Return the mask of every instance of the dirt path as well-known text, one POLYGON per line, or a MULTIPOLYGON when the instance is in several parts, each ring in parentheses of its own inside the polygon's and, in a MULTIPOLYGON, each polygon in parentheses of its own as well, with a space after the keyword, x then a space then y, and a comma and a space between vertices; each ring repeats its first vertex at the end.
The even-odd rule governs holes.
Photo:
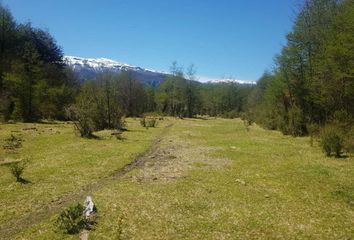
POLYGON ((114 173, 114 174, 100 179, 96 182, 88 185, 80 189, 80 190, 63 195, 57 200, 50 203, 44 206, 40 209, 30 213, 26 216, 18 220, 8 222, 7 224, 0 227, 0 240, 6 240, 11 239, 11 237, 20 232, 40 222, 58 212, 67 206, 74 202, 81 202, 88 195, 92 195, 92 193, 104 186, 125 176, 129 172, 136 168, 142 167, 151 159, 150 156, 160 148, 159 146, 162 140, 167 134, 169 130, 174 124, 168 124, 164 129, 160 135, 157 138, 151 147, 147 151, 140 155, 133 161, 114 173))
MULTIPOLYGON (((186 130, 184 131, 177 131, 162 139, 161 140, 150 153, 144 156, 145 160, 141 162, 141 171, 129 177, 134 181, 140 182, 149 181, 173 181, 185 177, 189 170, 198 169, 212 169, 223 168, 231 163, 229 159, 213 157, 213 153, 218 149, 205 146, 202 144, 197 144, 196 141, 190 139, 194 137, 195 131, 191 130, 186 130)), ((188 124, 192 126, 191 122, 186 124, 188 124)))

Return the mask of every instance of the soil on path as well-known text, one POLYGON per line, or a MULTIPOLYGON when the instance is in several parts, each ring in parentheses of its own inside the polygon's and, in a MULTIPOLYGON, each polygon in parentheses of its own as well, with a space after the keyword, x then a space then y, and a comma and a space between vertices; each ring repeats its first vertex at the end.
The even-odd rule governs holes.
POLYGON ((0 226, 0 240, 7 240, 16 234, 34 225, 39 223, 44 220, 57 213, 64 208, 74 202, 81 202, 88 195, 92 195, 92 193, 104 186, 125 176, 129 172, 136 168, 144 166, 145 162, 149 160, 149 156, 159 148, 160 143, 164 136, 168 134, 169 129, 174 125, 169 123, 164 129, 160 135, 157 138, 151 147, 145 152, 137 157, 133 161, 117 171, 113 175, 107 176, 102 178, 97 181, 82 188, 77 191, 68 193, 55 200, 39 209, 31 212, 25 216, 23 218, 8 222, 6 225, 0 226))

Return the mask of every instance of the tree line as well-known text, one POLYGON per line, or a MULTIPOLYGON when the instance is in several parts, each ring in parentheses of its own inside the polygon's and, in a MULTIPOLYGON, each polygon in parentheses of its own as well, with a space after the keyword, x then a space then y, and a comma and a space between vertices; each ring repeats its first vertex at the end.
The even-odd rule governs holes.
POLYGON ((192 64, 185 72, 176 62, 171 65, 171 73, 161 85, 155 88, 143 85, 128 72, 118 74, 106 72, 99 75, 90 81, 80 82, 74 72, 63 61, 63 51, 52 36, 47 31, 34 27, 29 23, 22 24, 16 22, 8 9, 0 5, 0 117, 2 121, 14 120, 28 122, 44 119, 55 119, 66 120, 70 118, 85 118, 92 129, 97 130, 107 128, 115 128, 121 125, 122 116, 131 117, 139 116, 147 112, 152 112, 179 117, 191 117, 201 114, 207 114, 213 116, 231 116, 236 117, 244 108, 251 86, 243 86, 236 83, 214 83, 202 84, 196 81, 196 70, 192 64))
POLYGON ((269 129, 275 129, 294 136, 312 135, 322 132, 330 135, 332 140, 340 133, 340 139, 346 139, 345 144, 353 146, 354 132, 354 43, 354 2, 350 0, 304 0, 303 5, 294 22, 293 30, 286 37, 287 41, 280 54, 275 57, 275 67, 260 78, 256 86, 239 84, 234 82, 212 83, 201 83, 196 80, 196 71, 193 65, 184 70, 176 63, 172 64, 170 73, 165 81, 159 86, 155 88, 143 85, 128 72, 117 74, 107 72, 83 83, 79 81, 75 74, 63 61, 63 52, 54 39, 47 31, 33 27, 29 23, 19 24, 13 18, 9 10, 0 5, 0 120, 35 121, 45 119, 76 120, 92 131, 108 128, 122 128, 124 117, 136 117, 151 112, 184 118, 200 115, 218 116, 231 118, 241 116, 249 122, 255 122, 269 129))
POLYGON ((35 121, 42 118, 49 118, 64 119, 64 106, 73 101, 77 90, 77 82, 71 71, 64 66, 62 49, 57 44, 55 40, 47 31, 33 27, 30 23, 22 24, 18 24, 13 18, 9 10, 0 5, 0 112, 0 118, 6 121, 13 119, 24 121, 35 121))
POLYGON ((280 130, 285 134, 290 134, 296 136, 311 134, 318 131, 332 135, 341 134, 353 145, 354 133, 354 81, 354 2, 350 0, 305 0, 301 9, 295 20, 292 31, 287 35, 287 42, 280 53, 275 59, 275 68, 271 71, 264 74, 259 80, 255 89, 250 93, 248 101, 248 117, 268 128, 280 130))

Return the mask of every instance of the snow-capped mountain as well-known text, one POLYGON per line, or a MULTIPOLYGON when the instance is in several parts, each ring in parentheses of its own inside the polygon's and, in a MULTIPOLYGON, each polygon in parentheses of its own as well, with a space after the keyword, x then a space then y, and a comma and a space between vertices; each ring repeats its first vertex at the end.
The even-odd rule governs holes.
POLYGON ((241 80, 231 77, 226 77, 214 78, 202 76, 199 76, 198 78, 200 82, 207 83, 216 83, 214 84, 221 83, 233 83, 249 85, 254 85, 257 83, 254 81, 245 80, 241 80))
POLYGON ((234 79, 226 78, 224 79, 217 79, 208 81, 208 82, 213 83, 234 83, 243 84, 252 85, 256 85, 257 83, 253 81, 249 81, 234 79))
POLYGON ((104 58, 85 58, 73 56, 65 56, 64 59, 65 63, 73 69, 77 73, 79 78, 82 80, 92 79, 99 74, 105 72, 113 72, 117 73, 126 72, 130 72, 133 77, 145 84, 150 85, 154 87, 158 85, 165 80, 168 75, 167 73, 151 70, 118 62, 110 59, 104 58))
MULTIPOLYGON (((65 56, 64 59, 65 63, 73 69, 78 75, 78 76, 82 81, 95 78, 99 74, 105 72, 113 72, 117 73, 126 72, 130 72, 132 76, 144 84, 149 85, 155 87, 159 86, 169 75, 168 73, 143 68, 115 61, 110 59, 104 58, 85 58, 73 56, 65 56)), ((200 82, 217 83, 227 83, 250 84, 256 84, 256 82, 239 80, 234 79, 230 78, 223 78, 219 79, 204 77, 198 77, 200 82)))

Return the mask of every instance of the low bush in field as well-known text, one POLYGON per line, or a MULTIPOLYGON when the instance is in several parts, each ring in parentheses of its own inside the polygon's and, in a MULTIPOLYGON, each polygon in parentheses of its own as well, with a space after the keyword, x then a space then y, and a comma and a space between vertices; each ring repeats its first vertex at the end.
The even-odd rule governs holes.
POLYGON ((17 182, 22 182, 25 180, 22 177, 24 171, 27 165, 27 160, 21 160, 23 161, 13 163, 9 166, 11 174, 15 177, 17 182))
POLYGON ((77 205, 71 206, 66 209, 62 211, 57 219, 56 223, 59 229, 63 231, 68 234, 74 234, 78 233, 83 229, 85 229, 86 225, 86 220, 83 213, 85 209, 83 205, 79 203, 77 205))
POLYGON ((250 114, 246 113, 242 113, 241 116, 241 118, 247 131, 251 130, 250 129, 250 127, 253 123, 253 120, 250 114))
POLYGON ((234 111, 230 111, 225 113, 221 115, 223 118, 228 118, 232 119, 240 117, 240 112, 236 110, 232 110, 234 111))
POLYGON ((69 207, 63 210, 59 215, 55 223, 59 229, 65 233, 70 234, 76 234, 85 229, 88 230, 92 229, 93 225, 97 223, 96 220, 97 218, 98 217, 92 214, 88 217, 85 217, 85 206, 79 203, 76 203, 78 204, 69 207))
POLYGON ((346 137, 344 141, 344 149, 349 152, 354 153, 354 126, 346 133, 346 137))
POLYGON ((340 157, 343 149, 344 137, 341 131, 338 127, 332 125, 328 125, 323 128, 320 135, 321 141, 321 145, 327 156, 331 156, 331 154, 335 154, 336 157, 340 157))
POLYGON ((156 127, 157 125, 157 120, 158 119, 149 117, 144 117, 140 119, 140 122, 141 126, 146 127, 144 128, 156 127))
POLYGON ((307 131, 310 137, 310 145, 313 146, 315 136, 317 136, 319 132, 319 125, 312 123, 306 125, 307 131))
POLYGON ((70 107, 66 109, 66 114, 69 119, 73 121, 76 130, 80 135, 82 137, 91 137, 94 130, 94 123, 91 118, 90 114, 86 111, 85 110, 75 106, 70 107))

